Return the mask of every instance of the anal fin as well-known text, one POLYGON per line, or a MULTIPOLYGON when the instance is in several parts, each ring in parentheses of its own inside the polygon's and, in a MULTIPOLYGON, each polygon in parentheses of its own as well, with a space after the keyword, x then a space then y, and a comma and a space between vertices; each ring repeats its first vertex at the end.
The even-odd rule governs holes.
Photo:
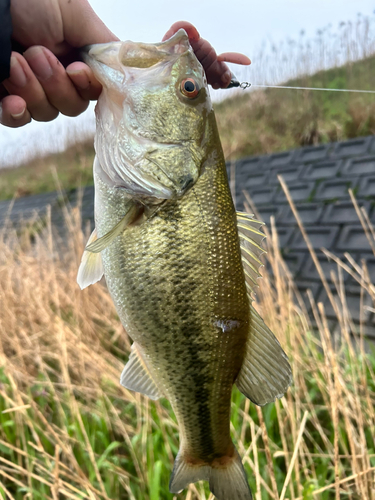
POLYGON ((135 341, 131 348, 131 353, 128 361, 124 368, 120 378, 120 382, 122 386, 130 390, 141 393, 147 396, 152 400, 156 400, 163 396, 159 390, 145 362, 139 345, 135 341))
POLYGON ((261 406, 274 401, 275 399, 283 396, 292 382, 292 373, 288 358, 274 335, 251 304, 251 327, 245 350, 245 356, 241 370, 236 380, 236 385, 241 392, 254 403, 261 406))

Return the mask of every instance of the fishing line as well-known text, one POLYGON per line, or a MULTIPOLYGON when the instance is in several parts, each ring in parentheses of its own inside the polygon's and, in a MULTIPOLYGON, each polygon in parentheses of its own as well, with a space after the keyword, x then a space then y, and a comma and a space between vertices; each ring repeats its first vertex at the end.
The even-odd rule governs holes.
POLYGON ((306 87, 296 87, 290 86, 274 85, 254 84, 247 82, 243 82, 241 83, 237 80, 232 78, 231 82, 227 88, 233 88, 238 87, 244 90, 251 87, 263 88, 284 89, 305 90, 322 91, 345 92, 364 93, 371 94, 375 94, 375 90, 369 90, 347 89, 336 89, 328 88, 306 87))

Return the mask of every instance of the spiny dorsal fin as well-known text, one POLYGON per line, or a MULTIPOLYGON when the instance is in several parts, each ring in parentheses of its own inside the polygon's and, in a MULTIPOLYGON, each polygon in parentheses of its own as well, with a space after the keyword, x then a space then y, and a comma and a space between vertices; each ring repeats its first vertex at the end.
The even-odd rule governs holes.
MULTIPOLYGON (((95 283, 101 279, 103 275, 103 268, 102 261, 100 253, 92 253, 85 250, 83 253, 77 276, 77 282, 82 290, 83 289, 90 285, 95 283)), ((88 241, 87 245, 89 245, 97 240, 97 234, 96 229, 94 229, 88 241)))
POLYGON ((241 392, 254 403, 261 406, 274 401, 277 398, 282 397, 292 382, 292 373, 288 358, 274 335, 264 322, 252 305, 250 305, 251 313, 251 319, 249 335, 246 345, 245 352, 245 357, 239 374, 236 380, 236 385, 241 392))
POLYGON ((121 375, 120 380, 121 385, 130 390, 141 393, 149 397, 150 399, 155 400, 159 399, 162 395, 153 379, 145 362, 140 346, 134 342, 131 348, 131 353, 128 361, 121 375))
POLYGON ((266 251, 261 247, 262 242, 265 238, 265 234, 259 230, 264 223, 253 218, 252 214, 241 212, 237 212, 237 225, 241 250, 243 267, 250 300, 252 300, 251 294, 254 292, 254 288, 257 287, 257 279, 261 276, 258 269, 263 265, 260 259, 261 255, 266 251))
POLYGON ((98 253, 105 249, 117 236, 121 234, 130 223, 134 221, 140 210, 139 206, 132 204, 128 211, 122 219, 106 234, 90 244, 86 246, 85 250, 89 252, 98 253))

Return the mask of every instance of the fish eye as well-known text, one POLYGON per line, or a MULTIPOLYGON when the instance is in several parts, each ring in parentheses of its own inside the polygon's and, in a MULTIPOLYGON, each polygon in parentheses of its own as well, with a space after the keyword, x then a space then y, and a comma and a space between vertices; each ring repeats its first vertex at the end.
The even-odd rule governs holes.
POLYGON ((199 91, 199 87, 197 82, 192 78, 186 78, 181 82, 180 87, 180 89, 183 95, 191 99, 196 97, 198 95, 199 91))

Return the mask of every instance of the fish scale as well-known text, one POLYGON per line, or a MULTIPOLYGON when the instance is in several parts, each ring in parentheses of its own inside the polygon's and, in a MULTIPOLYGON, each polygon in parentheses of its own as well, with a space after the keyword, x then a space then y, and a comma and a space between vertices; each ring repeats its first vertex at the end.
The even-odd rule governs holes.
POLYGON ((258 278, 263 235, 259 230, 262 223, 245 214, 236 213, 229 188, 225 163, 203 69, 190 48, 186 33, 182 29, 168 41, 153 45, 118 42, 89 47, 85 59, 104 88, 97 105, 96 158, 94 162, 95 204, 95 229, 84 252, 77 279, 82 289, 104 277, 122 324, 133 341, 130 356, 119 381, 126 388, 140 392, 154 399, 167 397, 179 424, 180 447, 171 477, 170 491, 175 494, 195 481, 208 480, 210 489, 219 500, 251 500, 251 494, 241 460, 230 436, 231 391, 234 383, 254 403, 262 405, 281 397, 291 383, 291 370, 286 356, 277 340, 252 306, 251 294, 258 278))

